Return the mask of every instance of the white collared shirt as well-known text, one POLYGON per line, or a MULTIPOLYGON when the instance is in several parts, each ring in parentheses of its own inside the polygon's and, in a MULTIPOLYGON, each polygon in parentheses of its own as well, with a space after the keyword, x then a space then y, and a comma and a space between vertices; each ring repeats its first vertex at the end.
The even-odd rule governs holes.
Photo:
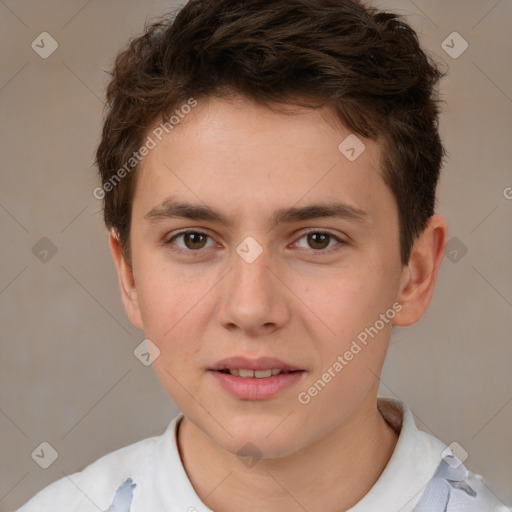
MULTIPOLYGON (((41 491, 15 512, 213 512, 198 497, 182 464, 178 449, 176 431, 183 414, 172 419, 163 435, 145 439, 105 455, 79 472, 63 477, 41 491)), ((377 481, 367 494, 347 512, 511 512, 486 486, 481 477, 468 471, 445 444, 436 438, 417 429, 411 410, 402 401, 379 397, 378 406, 382 415, 400 436, 391 458, 377 481)))

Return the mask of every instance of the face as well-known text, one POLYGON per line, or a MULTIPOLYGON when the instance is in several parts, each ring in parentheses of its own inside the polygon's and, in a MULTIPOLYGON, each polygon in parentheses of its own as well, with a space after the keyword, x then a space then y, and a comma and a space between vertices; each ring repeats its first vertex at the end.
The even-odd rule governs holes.
POLYGON ((203 100, 169 133, 164 136, 143 160, 134 196, 131 231, 133 283, 127 285, 129 298, 123 298, 130 318, 161 351, 153 365, 164 388, 189 420, 226 450, 235 453, 249 440, 267 457, 281 457, 310 444, 337 428, 360 407, 370 390, 376 391, 390 335, 403 275, 400 259, 398 217, 394 198, 381 177, 379 145, 359 137, 366 149, 354 160, 350 150, 345 154, 338 146, 352 133, 335 121, 329 110, 294 109, 284 113, 270 110, 240 98, 203 100), (287 371, 271 376, 272 369, 287 371))

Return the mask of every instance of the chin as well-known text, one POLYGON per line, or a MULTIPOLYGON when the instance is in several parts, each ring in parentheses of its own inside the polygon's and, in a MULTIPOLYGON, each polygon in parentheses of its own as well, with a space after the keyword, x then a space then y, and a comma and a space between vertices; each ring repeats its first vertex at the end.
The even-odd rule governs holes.
POLYGON ((217 432, 209 434, 224 450, 241 457, 251 457, 261 459, 276 459, 286 457, 301 449, 306 442, 302 428, 296 428, 291 422, 285 426, 286 420, 280 426, 280 423, 286 415, 277 419, 273 417, 265 418, 256 418, 252 415, 246 418, 239 417, 235 421, 226 423, 226 429, 234 436, 231 437, 223 431, 220 439, 213 437, 217 432))
POLYGON ((272 460, 273 459, 280 459, 296 452, 298 448, 293 440, 289 438, 284 440, 278 439, 271 441, 263 436, 258 437, 242 436, 238 436, 234 439, 230 439, 230 442, 225 445, 221 445, 224 450, 241 458, 242 464, 247 459, 256 461, 262 459, 272 460))

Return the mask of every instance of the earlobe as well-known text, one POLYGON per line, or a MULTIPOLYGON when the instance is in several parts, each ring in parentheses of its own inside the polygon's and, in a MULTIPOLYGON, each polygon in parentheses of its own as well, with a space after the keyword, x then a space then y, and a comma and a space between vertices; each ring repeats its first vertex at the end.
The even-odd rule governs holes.
POLYGON ((140 310, 133 272, 129 264, 126 262, 118 236, 114 229, 111 229, 109 236, 110 249, 117 271, 121 294, 121 298, 127 315, 132 324, 139 329, 144 329, 140 310))
POLYGON ((447 239, 447 223, 441 215, 436 214, 431 217, 427 226, 414 243, 408 265, 403 270, 399 294, 397 301, 402 305, 402 310, 395 316, 393 324, 399 326, 405 326, 413 324, 423 316, 428 308, 432 298, 439 269, 445 252, 447 239))

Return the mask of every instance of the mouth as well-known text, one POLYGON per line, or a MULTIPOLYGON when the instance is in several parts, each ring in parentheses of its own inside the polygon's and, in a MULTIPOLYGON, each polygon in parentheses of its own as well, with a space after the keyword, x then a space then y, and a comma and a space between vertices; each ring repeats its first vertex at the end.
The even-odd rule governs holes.
POLYGON ((253 359, 242 356, 236 356, 223 359, 211 367, 210 370, 229 374, 234 376, 238 376, 244 378, 267 378, 285 373, 291 373, 305 370, 299 366, 293 365, 276 358, 270 357, 261 357, 253 359))
POLYGON ((230 369, 226 368, 221 370, 213 370, 218 372, 237 376, 243 378, 255 378, 259 379, 273 377, 282 374, 294 373, 304 371, 300 370, 289 371, 275 368, 262 370, 242 369, 230 369))
POLYGON ((249 359, 244 357, 234 357, 220 361, 208 370, 222 389, 238 399, 249 400, 261 400, 273 397, 285 389, 298 383, 306 372, 306 370, 274 358, 249 359))

